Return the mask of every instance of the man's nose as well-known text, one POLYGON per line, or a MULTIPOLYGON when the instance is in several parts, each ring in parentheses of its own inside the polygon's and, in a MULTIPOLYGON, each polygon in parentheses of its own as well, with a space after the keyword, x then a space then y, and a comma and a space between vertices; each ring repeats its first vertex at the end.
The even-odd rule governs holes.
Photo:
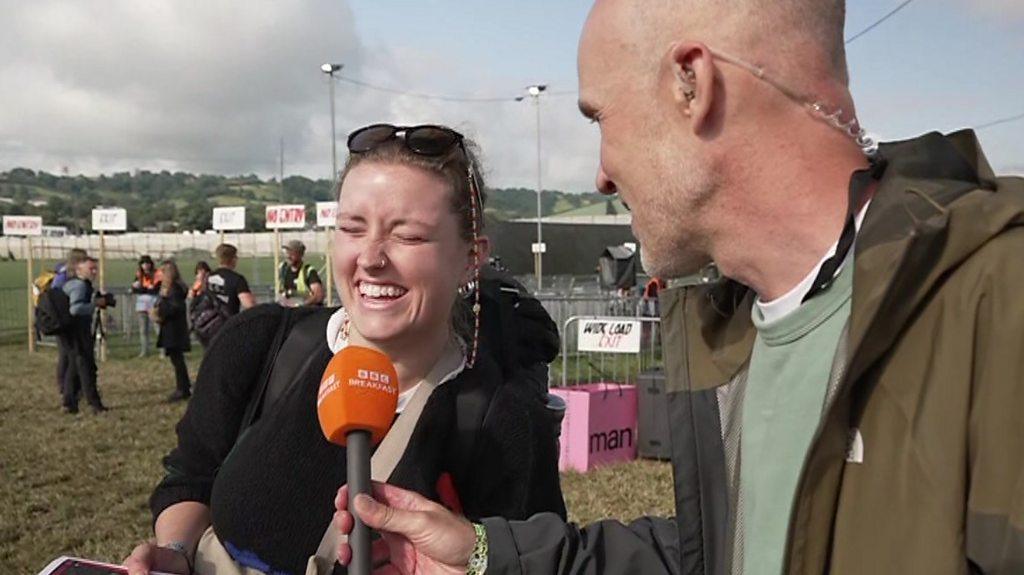
POLYGON ((603 166, 599 166, 598 169, 596 179, 596 187, 599 192, 606 195, 613 195, 617 193, 617 189, 614 183, 603 169, 603 166))

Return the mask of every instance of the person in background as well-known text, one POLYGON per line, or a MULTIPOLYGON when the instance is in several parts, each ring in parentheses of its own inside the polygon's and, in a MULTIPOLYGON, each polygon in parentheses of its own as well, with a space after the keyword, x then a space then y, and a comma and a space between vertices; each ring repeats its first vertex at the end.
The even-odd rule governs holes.
POLYGON ((642 315, 646 317, 658 317, 659 313, 659 293, 665 286, 665 282, 661 278, 655 277, 651 277, 644 287, 642 294, 642 315))
POLYGON ((131 293, 135 294, 135 310, 138 317, 140 344, 140 350, 138 357, 144 357, 148 355, 150 344, 150 336, 152 325, 150 315, 150 311, 154 306, 159 296, 160 286, 159 272, 155 269, 155 265, 150 255, 144 255, 139 258, 135 279, 131 286, 131 293))
POLYGON ((286 260, 282 262, 278 271, 280 285, 282 290, 281 299, 282 304, 294 307, 299 305, 314 306, 322 305, 325 295, 324 287, 316 270, 313 266, 303 261, 306 247, 302 241, 292 240, 282 248, 286 254, 286 260))
MULTIPOLYGON (((49 289, 63 289, 64 284, 68 281, 69 275, 73 275, 75 268, 80 261, 88 257, 86 250, 77 248, 69 250, 67 259, 58 263, 54 269, 54 276, 50 285, 49 289)), ((60 334, 55 338, 58 352, 57 373, 57 390, 63 399, 65 377, 69 364, 69 352, 71 344, 67 334, 60 334)))
POLYGON ((214 251, 219 263, 219 267, 210 273, 207 279, 207 289, 223 303, 227 305, 229 312, 233 315, 238 313, 242 310, 251 308, 256 305, 256 301, 244 276, 234 271, 238 262, 238 252, 235 246, 226 243, 218 246, 214 251))
POLYGON ((80 248, 72 248, 68 253, 67 259, 58 263, 54 269, 54 276, 50 288, 62 289, 64 284, 74 275, 75 266, 83 259, 88 257, 87 251, 80 248))
POLYGON ((84 394, 94 413, 99 413, 107 410, 101 400, 97 383, 97 368, 95 356, 95 339, 93 331, 93 314, 96 308, 105 309, 107 305, 105 298, 95 298, 92 283, 98 271, 96 258, 87 257, 76 260, 73 276, 61 288, 68 295, 72 322, 68 335, 69 350, 68 355, 69 360, 63 388, 65 412, 71 414, 78 413, 79 391, 84 394))
POLYGON ((191 287, 189 288, 188 297, 191 301, 203 294, 206 288, 206 283, 211 271, 211 269, 206 261, 199 261, 196 265, 194 271, 194 280, 191 287))
POLYGON ((183 354, 191 350, 186 301, 187 289, 182 279, 177 264, 172 260, 164 260, 161 265, 162 279, 159 289, 159 299, 154 307, 155 313, 161 326, 156 346, 162 349, 174 368, 176 384, 176 389, 167 399, 172 402, 186 400, 191 396, 191 383, 183 354))

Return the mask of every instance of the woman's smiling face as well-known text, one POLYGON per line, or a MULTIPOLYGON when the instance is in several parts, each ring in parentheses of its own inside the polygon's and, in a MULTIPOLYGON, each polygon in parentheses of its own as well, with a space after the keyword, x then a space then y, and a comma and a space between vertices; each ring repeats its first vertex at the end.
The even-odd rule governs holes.
POLYGON ((460 286, 468 282, 473 262, 471 244, 460 238, 458 218, 452 209, 451 187, 442 177, 420 168, 399 164, 366 162, 352 168, 345 177, 339 196, 338 226, 335 237, 333 270, 342 302, 359 334, 369 342, 383 346, 433 340, 450 329, 452 308, 460 286))

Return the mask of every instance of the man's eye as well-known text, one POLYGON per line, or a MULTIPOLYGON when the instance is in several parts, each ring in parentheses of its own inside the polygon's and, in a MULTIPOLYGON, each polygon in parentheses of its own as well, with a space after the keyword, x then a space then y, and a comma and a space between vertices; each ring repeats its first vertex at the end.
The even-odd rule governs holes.
POLYGON ((351 226, 346 226, 342 225, 337 228, 340 232, 350 235, 355 235, 361 233, 362 229, 357 227, 351 226))

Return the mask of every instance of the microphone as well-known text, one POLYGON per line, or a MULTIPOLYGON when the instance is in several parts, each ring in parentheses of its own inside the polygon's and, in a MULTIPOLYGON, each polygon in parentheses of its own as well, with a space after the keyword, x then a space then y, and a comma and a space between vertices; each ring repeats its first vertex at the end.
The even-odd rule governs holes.
MULTIPOLYGON (((370 449, 384 439, 394 420, 399 391, 397 372, 386 354, 365 347, 349 346, 340 351, 330 360, 320 384, 317 401, 318 418, 325 437, 332 443, 347 447, 347 479, 350 511, 356 494, 371 494, 370 449)), ((348 570, 351 575, 369 575, 372 565, 369 529, 353 511, 354 526, 348 540, 353 554, 348 570)))

